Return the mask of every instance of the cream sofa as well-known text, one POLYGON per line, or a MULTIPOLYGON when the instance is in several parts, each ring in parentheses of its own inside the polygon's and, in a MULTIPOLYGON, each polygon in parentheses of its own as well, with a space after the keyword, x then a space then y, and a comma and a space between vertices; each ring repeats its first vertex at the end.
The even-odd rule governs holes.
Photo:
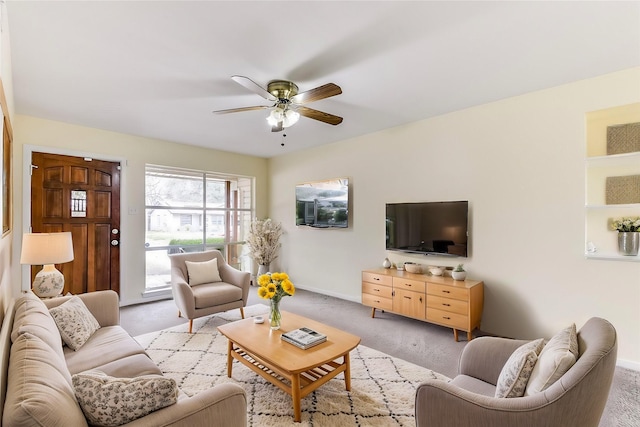
MULTIPOLYGON (((78 295, 101 326, 76 352, 63 344, 59 331, 49 309, 66 302, 70 297, 61 297, 42 301, 30 292, 11 303, 3 320, 0 336, 2 368, 0 372, 0 408, 4 426, 87 426, 88 422, 75 396, 71 376, 80 372, 96 369, 111 377, 130 378, 153 374, 162 375, 161 371, 147 355, 144 350, 119 324, 119 304, 117 294, 111 290, 78 295)), ((209 426, 213 425, 236 426, 246 426, 246 397, 243 389, 238 385, 230 383, 216 386, 191 398, 178 391, 177 402, 126 424, 130 426, 209 426)))

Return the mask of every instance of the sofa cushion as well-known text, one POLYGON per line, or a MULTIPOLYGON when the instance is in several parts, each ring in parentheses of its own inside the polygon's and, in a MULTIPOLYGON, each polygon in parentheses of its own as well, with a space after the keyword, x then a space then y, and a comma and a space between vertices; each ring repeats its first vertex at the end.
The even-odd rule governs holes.
POLYGON ((108 363, 120 360, 128 356, 139 354, 145 354, 144 350, 137 341, 130 336, 121 326, 100 327, 79 351, 74 351, 65 346, 64 350, 64 354, 69 371, 72 375, 84 371, 97 368, 108 363))
POLYGON ((28 292, 16 300, 14 322, 11 337, 12 342, 15 342, 19 335, 26 332, 30 333, 38 337, 55 351, 62 360, 64 360, 63 351, 63 344, 56 324, 43 301, 31 292, 28 292))
POLYGON ((560 331, 549 340, 542 350, 534 367, 525 391, 525 395, 531 395, 545 390, 567 372, 575 363, 579 355, 576 328, 575 323, 560 331))
POLYGON ((86 421, 82 411, 75 398, 70 376, 62 359, 57 356, 47 343, 28 331, 19 335, 11 347, 6 398, 3 416, 3 425, 15 427, 26 426, 45 426, 50 427, 87 426, 86 421))
POLYGON ((212 260, 201 262, 185 261, 188 273, 188 281, 191 286, 195 286, 201 284, 217 282, 221 282, 222 280, 219 273, 217 262, 217 258, 210 259, 212 260))
POLYGON ((144 416, 154 411, 176 403, 178 395, 178 388, 174 379, 156 375, 148 375, 131 378, 117 378, 109 376, 100 371, 94 370, 73 375, 72 379, 75 394, 85 415, 91 424, 98 426, 117 426, 127 423, 144 416))
POLYGON ((126 356, 105 364, 100 365, 95 368, 109 376, 120 378, 131 378, 144 375, 162 375, 162 372, 156 364, 151 360, 147 354, 133 354, 135 355, 126 356))
POLYGON ((76 295, 61 305, 53 308, 49 310, 58 328, 63 341, 73 350, 77 350, 84 345, 89 338, 100 328, 100 325, 81 299, 76 295))
POLYGON ((537 360, 539 354, 544 344, 544 340, 541 338, 525 344, 519 347, 514 351, 505 364, 498 378, 496 388, 495 397, 502 398, 520 397, 524 395, 526 386, 537 360))

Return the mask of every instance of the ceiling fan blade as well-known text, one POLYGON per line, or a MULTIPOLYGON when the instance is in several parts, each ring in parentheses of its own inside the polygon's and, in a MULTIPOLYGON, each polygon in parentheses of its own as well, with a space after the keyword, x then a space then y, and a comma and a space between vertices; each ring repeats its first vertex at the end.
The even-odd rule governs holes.
POLYGON ((333 125, 339 125, 343 120, 343 118, 338 116, 327 113, 317 110, 306 107, 300 106, 295 109, 300 115, 326 123, 333 125))
POLYGON ((230 78, 237 83, 243 86, 249 90, 270 101, 274 101, 277 99, 265 89, 250 79, 243 76, 235 75, 230 78))
POLYGON ((283 121, 281 121, 276 124, 277 125, 272 126, 271 131, 274 132, 278 132, 283 131, 284 127, 283 126, 283 121))
POLYGON ((256 110, 267 109, 272 107, 270 106, 252 106, 248 107, 243 107, 230 109, 218 110, 212 112, 215 114, 225 114, 239 112, 256 110))
POLYGON ((333 83, 329 83, 324 85, 323 85, 298 94, 291 98, 291 102, 298 104, 303 104, 316 101, 337 95, 343 93, 340 87, 333 83))

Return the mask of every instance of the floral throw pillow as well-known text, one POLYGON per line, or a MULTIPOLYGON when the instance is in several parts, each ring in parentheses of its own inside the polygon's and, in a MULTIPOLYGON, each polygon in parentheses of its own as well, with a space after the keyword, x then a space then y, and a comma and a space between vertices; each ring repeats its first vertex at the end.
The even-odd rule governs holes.
POLYGON ((539 354, 544 344, 544 340, 541 338, 525 344, 516 349, 509 358, 500 373, 496 387, 495 397, 500 398, 506 398, 519 397, 523 396, 529 379, 537 360, 539 354))
POLYGON ((64 303, 56 307, 50 309, 49 311, 55 322, 61 335, 63 342, 76 351, 85 344, 88 339, 100 328, 100 325, 81 299, 75 295, 64 303))
POLYGON ((131 378, 115 378, 97 370, 92 370, 73 375, 72 379, 75 395, 89 423, 96 426, 118 426, 142 417, 154 411, 176 403, 179 391, 175 380, 158 375, 147 375, 131 378))
POLYGON ((201 262, 197 262, 185 261, 187 268, 189 279, 189 285, 194 286, 206 283, 218 282, 222 281, 219 272, 217 262, 217 258, 210 259, 212 260, 201 262))

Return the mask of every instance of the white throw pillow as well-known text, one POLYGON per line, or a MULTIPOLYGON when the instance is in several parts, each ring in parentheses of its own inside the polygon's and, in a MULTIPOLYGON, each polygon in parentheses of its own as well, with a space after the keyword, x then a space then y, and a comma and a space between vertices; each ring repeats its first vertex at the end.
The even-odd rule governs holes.
POLYGON ((85 344, 88 339, 100 328, 100 325, 81 299, 76 296, 72 296, 69 300, 62 304, 49 310, 57 326, 63 341, 71 348, 76 351, 85 344))
POLYGON ((101 426, 118 426, 142 417, 154 411, 176 403, 178 395, 178 388, 174 379, 169 378, 158 375, 147 375, 131 378, 115 378, 97 370, 92 370, 73 375, 72 379, 75 395, 87 419, 92 425, 101 426))
POLYGON ((520 397, 524 395, 527 383, 535 365, 539 354, 545 341, 541 338, 525 344, 516 349, 509 358, 503 368, 499 376, 496 387, 495 397, 500 398, 505 398, 520 397))
POLYGON ((532 373, 524 395, 531 395, 545 390, 566 373, 575 363, 579 355, 576 326, 573 324, 559 332, 553 337, 549 341, 544 347, 541 352, 532 373))
POLYGON ((217 258, 213 258, 212 260, 201 262, 195 262, 185 261, 187 268, 189 279, 189 284, 193 286, 206 283, 218 282, 222 281, 219 272, 217 264, 217 258))

